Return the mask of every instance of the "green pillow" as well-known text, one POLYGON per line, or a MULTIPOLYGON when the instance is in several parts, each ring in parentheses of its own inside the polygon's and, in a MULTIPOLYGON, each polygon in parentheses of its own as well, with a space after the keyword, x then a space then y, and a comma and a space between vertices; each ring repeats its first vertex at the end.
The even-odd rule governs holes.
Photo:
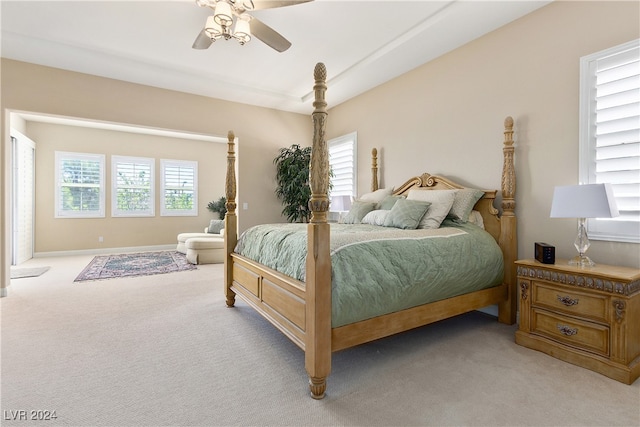
POLYGON ((384 226, 405 229, 416 229, 420 221, 427 211, 431 204, 430 202, 404 199, 398 199, 391 209, 384 222, 384 226))
POLYGON ((351 209, 344 218, 342 222, 346 224, 360 224, 365 215, 374 210, 377 204, 374 202, 366 202, 358 200, 353 202, 351 209))
POLYGON ((211 234, 220 234, 220 232, 224 227, 224 220, 211 220, 208 228, 207 232, 211 234))
POLYGON ((478 189, 467 188, 456 191, 453 204, 447 216, 457 222, 464 223, 468 221, 470 213, 478 200, 484 195, 484 191, 478 189))
POLYGON ((380 204, 380 205, 379 209, 384 210, 388 210, 392 209, 392 208, 399 199, 403 199, 406 197, 404 196, 395 196, 391 195, 384 198, 380 204))

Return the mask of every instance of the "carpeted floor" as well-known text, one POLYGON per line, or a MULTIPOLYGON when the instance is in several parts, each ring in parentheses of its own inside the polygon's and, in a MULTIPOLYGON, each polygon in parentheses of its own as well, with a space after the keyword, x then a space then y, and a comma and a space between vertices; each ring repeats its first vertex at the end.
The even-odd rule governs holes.
POLYGON ((479 313, 471 313, 334 354, 326 399, 317 402, 309 397, 303 352, 270 324, 239 300, 235 308, 226 308, 223 292, 223 265, 209 264, 192 271, 93 282, 91 286, 78 286, 72 282, 91 256, 32 260, 52 267, 41 277, 12 281, 8 297, 0 299, 2 375, 0 415, 4 415, 2 426, 450 426, 640 426, 640 380, 630 386, 513 343, 516 327, 499 324, 495 319, 479 313), (46 421, 10 419, 18 411, 56 411, 56 420, 46 421))
POLYGON ((185 255, 179 252, 173 251, 160 251, 156 252, 132 253, 100 256, 96 256, 82 272, 76 277, 75 282, 91 280, 108 279, 170 273, 172 272, 192 270, 198 268, 188 262, 185 255))

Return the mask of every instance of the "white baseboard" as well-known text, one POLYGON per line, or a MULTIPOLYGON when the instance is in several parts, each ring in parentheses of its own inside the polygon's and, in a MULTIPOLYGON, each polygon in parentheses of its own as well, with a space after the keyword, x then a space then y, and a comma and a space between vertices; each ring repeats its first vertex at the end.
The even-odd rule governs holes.
POLYGON ((122 253, 141 252, 175 250, 176 248, 176 244, 171 244, 167 245, 143 246, 132 247, 112 248, 105 248, 81 250, 63 251, 39 252, 35 252, 33 256, 35 258, 67 256, 95 255, 106 254, 115 254, 122 253))
MULTIPOLYGON (((498 317, 499 313, 499 309, 498 305, 492 305, 485 307, 477 310, 477 311, 490 315, 497 317, 498 317)), ((519 314, 519 310, 517 310, 516 313, 516 324, 519 324, 519 320, 520 318, 519 314)))
POLYGON ((476 310, 496 317, 498 317, 498 305, 492 305, 476 310))

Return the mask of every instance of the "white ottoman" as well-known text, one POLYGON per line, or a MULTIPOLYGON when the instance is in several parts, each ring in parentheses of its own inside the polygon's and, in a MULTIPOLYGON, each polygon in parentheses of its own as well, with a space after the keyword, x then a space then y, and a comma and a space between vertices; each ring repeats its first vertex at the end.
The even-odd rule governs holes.
POLYGON ((190 233, 182 233, 178 234, 177 239, 177 246, 176 250, 181 253, 186 254, 187 253, 186 242, 188 239, 195 238, 211 238, 218 239, 222 238, 220 234, 212 234, 204 232, 194 232, 190 233))
POLYGON ((224 250, 224 238, 220 237, 193 237, 185 240, 186 252, 186 257, 189 262, 193 264, 200 264, 223 263, 225 255, 224 250))

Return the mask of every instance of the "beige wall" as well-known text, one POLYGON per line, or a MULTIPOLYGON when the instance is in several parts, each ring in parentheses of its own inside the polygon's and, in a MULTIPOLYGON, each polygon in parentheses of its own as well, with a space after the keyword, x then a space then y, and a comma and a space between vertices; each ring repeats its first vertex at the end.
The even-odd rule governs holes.
POLYGON ((206 209, 207 203, 224 196, 227 144, 205 141, 198 141, 143 134, 27 121, 26 135, 36 142, 35 168, 36 172, 35 191, 36 196, 35 213, 35 253, 175 244, 177 233, 202 231, 211 219, 219 217, 206 209), (55 151, 105 154, 105 184, 106 190, 105 217, 80 219, 54 217, 55 197, 55 151), (155 158, 155 217, 111 217, 111 179, 111 155, 155 158), (160 215, 160 159, 198 161, 198 216, 187 216, 169 217, 160 215), (103 243, 97 239, 103 236, 103 243))
MULTIPOLYGON (((369 187, 370 149, 375 146, 380 150, 381 186, 397 186, 411 176, 426 172, 446 175, 478 187, 499 189, 502 163, 503 119, 509 114, 515 119, 517 191, 517 206, 520 258, 533 257, 534 242, 540 241, 555 245, 558 257, 571 258, 576 252, 573 246, 577 224, 576 220, 548 218, 554 185, 578 184, 579 57, 640 37, 640 2, 568 2, 562 1, 553 3, 394 80, 330 110, 328 137, 358 130, 358 175, 360 192, 365 192, 369 187)), ((640 267, 640 245, 593 241, 589 253, 596 262, 640 267)))
POLYGON ((228 130, 234 130, 238 139, 238 182, 239 226, 241 230, 258 223, 284 221, 280 215, 281 205, 274 196, 275 182, 275 170, 271 161, 277 154, 279 148, 293 144, 311 144, 312 126, 308 115, 296 114, 134 84, 15 61, 2 58, 1 73, 2 148, 0 152, 0 172, 3 196, 0 200, 0 225, 2 229, 0 236, 0 289, 9 285, 9 194, 10 176, 8 168, 9 160, 8 116, 10 111, 31 112, 189 132, 226 138, 228 130), (243 203, 248 203, 248 210, 242 210, 243 203))
MULTIPOLYGON (((502 123, 505 116, 512 115, 516 122, 518 194, 517 203, 520 257, 532 257, 535 240, 555 244, 559 258, 574 255, 575 221, 548 218, 554 185, 578 183, 578 84, 579 57, 640 37, 639 2, 573 2, 557 1, 409 73, 330 110, 328 129, 328 138, 358 131, 359 187, 362 193, 369 188, 369 152, 372 147, 379 147, 381 162, 381 185, 397 185, 410 176, 425 172, 446 174, 465 183, 487 188, 500 188, 502 123)), ((272 159, 279 148, 294 143, 310 143, 311 125, 308 115, 299 115, 148 87, 2 59, 2 82, 3 140, 0 163, 4 192, 8 190, 6 108, 225 136, 228 129, 234 129, 239 139, 239 206, 249 202, 249 210, 240 212, 240 229, 265 221, 280 221, 280 205, 273 195, 274 184, 272 159)), ((589 253, 596 261, 640 267, 640 245, 594 241, 589 253)), ((0 241, 1 287, 8 285, 8 198, 0 199, 3 231, 0 241)))

